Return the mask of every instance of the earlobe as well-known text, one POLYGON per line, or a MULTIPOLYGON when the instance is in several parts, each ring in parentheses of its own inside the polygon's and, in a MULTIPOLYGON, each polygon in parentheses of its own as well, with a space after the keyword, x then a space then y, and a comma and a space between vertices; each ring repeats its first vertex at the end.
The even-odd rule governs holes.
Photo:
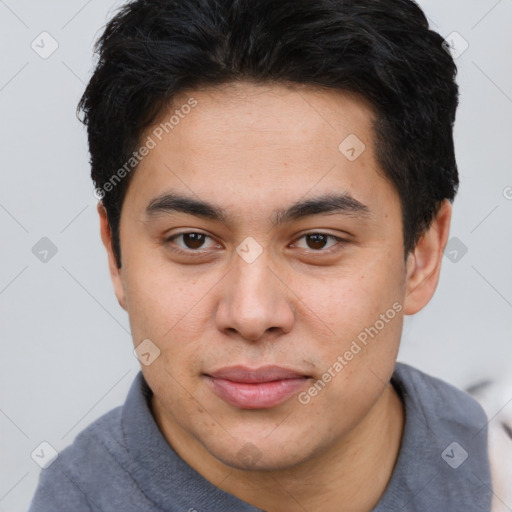
POLYGON ((118 268, 112 245, 112 240, 110 227, 108 221, 107 213, 105 208, 101 202, 99 202, 97 208, 100 219, 100 233, 103 244, 107 252, 108 258, 109 270, 117 299, 121 307, 126 310, 126 301, 122 278, 122 272, 121 268, 118 268))
POLYGON ((441 205, 430 227, 421 237, 413 251, 408 255, 406 265, 406 293, 404 301, 404 314, 409 315, 417 313, 431 300, 438 283, 444 250, 448 239, 452 210, 451 203, 446 199, 441 205))

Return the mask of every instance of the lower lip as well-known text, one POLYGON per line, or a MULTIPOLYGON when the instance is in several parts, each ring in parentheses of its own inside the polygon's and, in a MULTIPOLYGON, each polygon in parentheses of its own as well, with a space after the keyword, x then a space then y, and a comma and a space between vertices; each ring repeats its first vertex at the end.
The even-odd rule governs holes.
POLYGON ((262 409, 275 407, 283 403, 300 390, 308 380, 306 377, 286 379, 269 382, 251 383, 241 383, 219 378, 214 378, 210 377, 209 379, 217 395, 233 406, 244 409, 262 409))

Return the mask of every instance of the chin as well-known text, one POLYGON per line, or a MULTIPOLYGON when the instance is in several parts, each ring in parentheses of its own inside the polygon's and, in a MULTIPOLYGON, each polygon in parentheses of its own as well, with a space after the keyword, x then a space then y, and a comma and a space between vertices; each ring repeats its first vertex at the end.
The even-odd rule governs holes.
POLYGON ((309 449, 298 442, 290 442, 289 436, 287 441, 276 437, 274 440, 264 439, 257 440, 254 436, 252 441, 235 440, 236 442, 231 439, 226 446, 219 446, 218 441, 212 447, 205 445, 206 449, 216 458, 226 465, 239 470, 254 471, 276 471, 289 469, 300 464, 310 458, 313 454, 313 447, 309 449), (298 445, 301 449, 297 450, 298 445))

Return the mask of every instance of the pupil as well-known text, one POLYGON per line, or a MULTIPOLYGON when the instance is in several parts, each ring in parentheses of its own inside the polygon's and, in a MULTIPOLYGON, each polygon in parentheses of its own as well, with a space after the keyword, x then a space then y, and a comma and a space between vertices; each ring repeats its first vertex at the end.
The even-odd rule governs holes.
POLYGON ((204 241, 203 239, 205 235, 200 233, 188 233, 184 235, 184 240, 186 245, 190 248, 200 248, 201 246, 204 241))
POLYGON ((316 249, 320 249, 324 247, 325 245, 325 235, 319 234, 313 234, 311 235, 307 235, 308 240, 308 244, 311 248, 316 249), (313 242, 312 244, 309 242, 313 242))

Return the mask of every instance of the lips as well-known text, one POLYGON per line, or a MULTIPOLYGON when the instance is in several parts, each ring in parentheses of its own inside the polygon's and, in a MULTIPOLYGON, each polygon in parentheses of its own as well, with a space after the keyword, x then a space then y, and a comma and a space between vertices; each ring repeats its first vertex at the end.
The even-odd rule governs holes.
POLYGON ((248 368, 243 366, 232 366, 223 368, 205 375, 209 384, 217 395, 232 406, 244 409, 262 409, 275 407, 283 403, 305 386, 310 377, 300 372, 277 366, 266 366, 255 369, 248 368))

